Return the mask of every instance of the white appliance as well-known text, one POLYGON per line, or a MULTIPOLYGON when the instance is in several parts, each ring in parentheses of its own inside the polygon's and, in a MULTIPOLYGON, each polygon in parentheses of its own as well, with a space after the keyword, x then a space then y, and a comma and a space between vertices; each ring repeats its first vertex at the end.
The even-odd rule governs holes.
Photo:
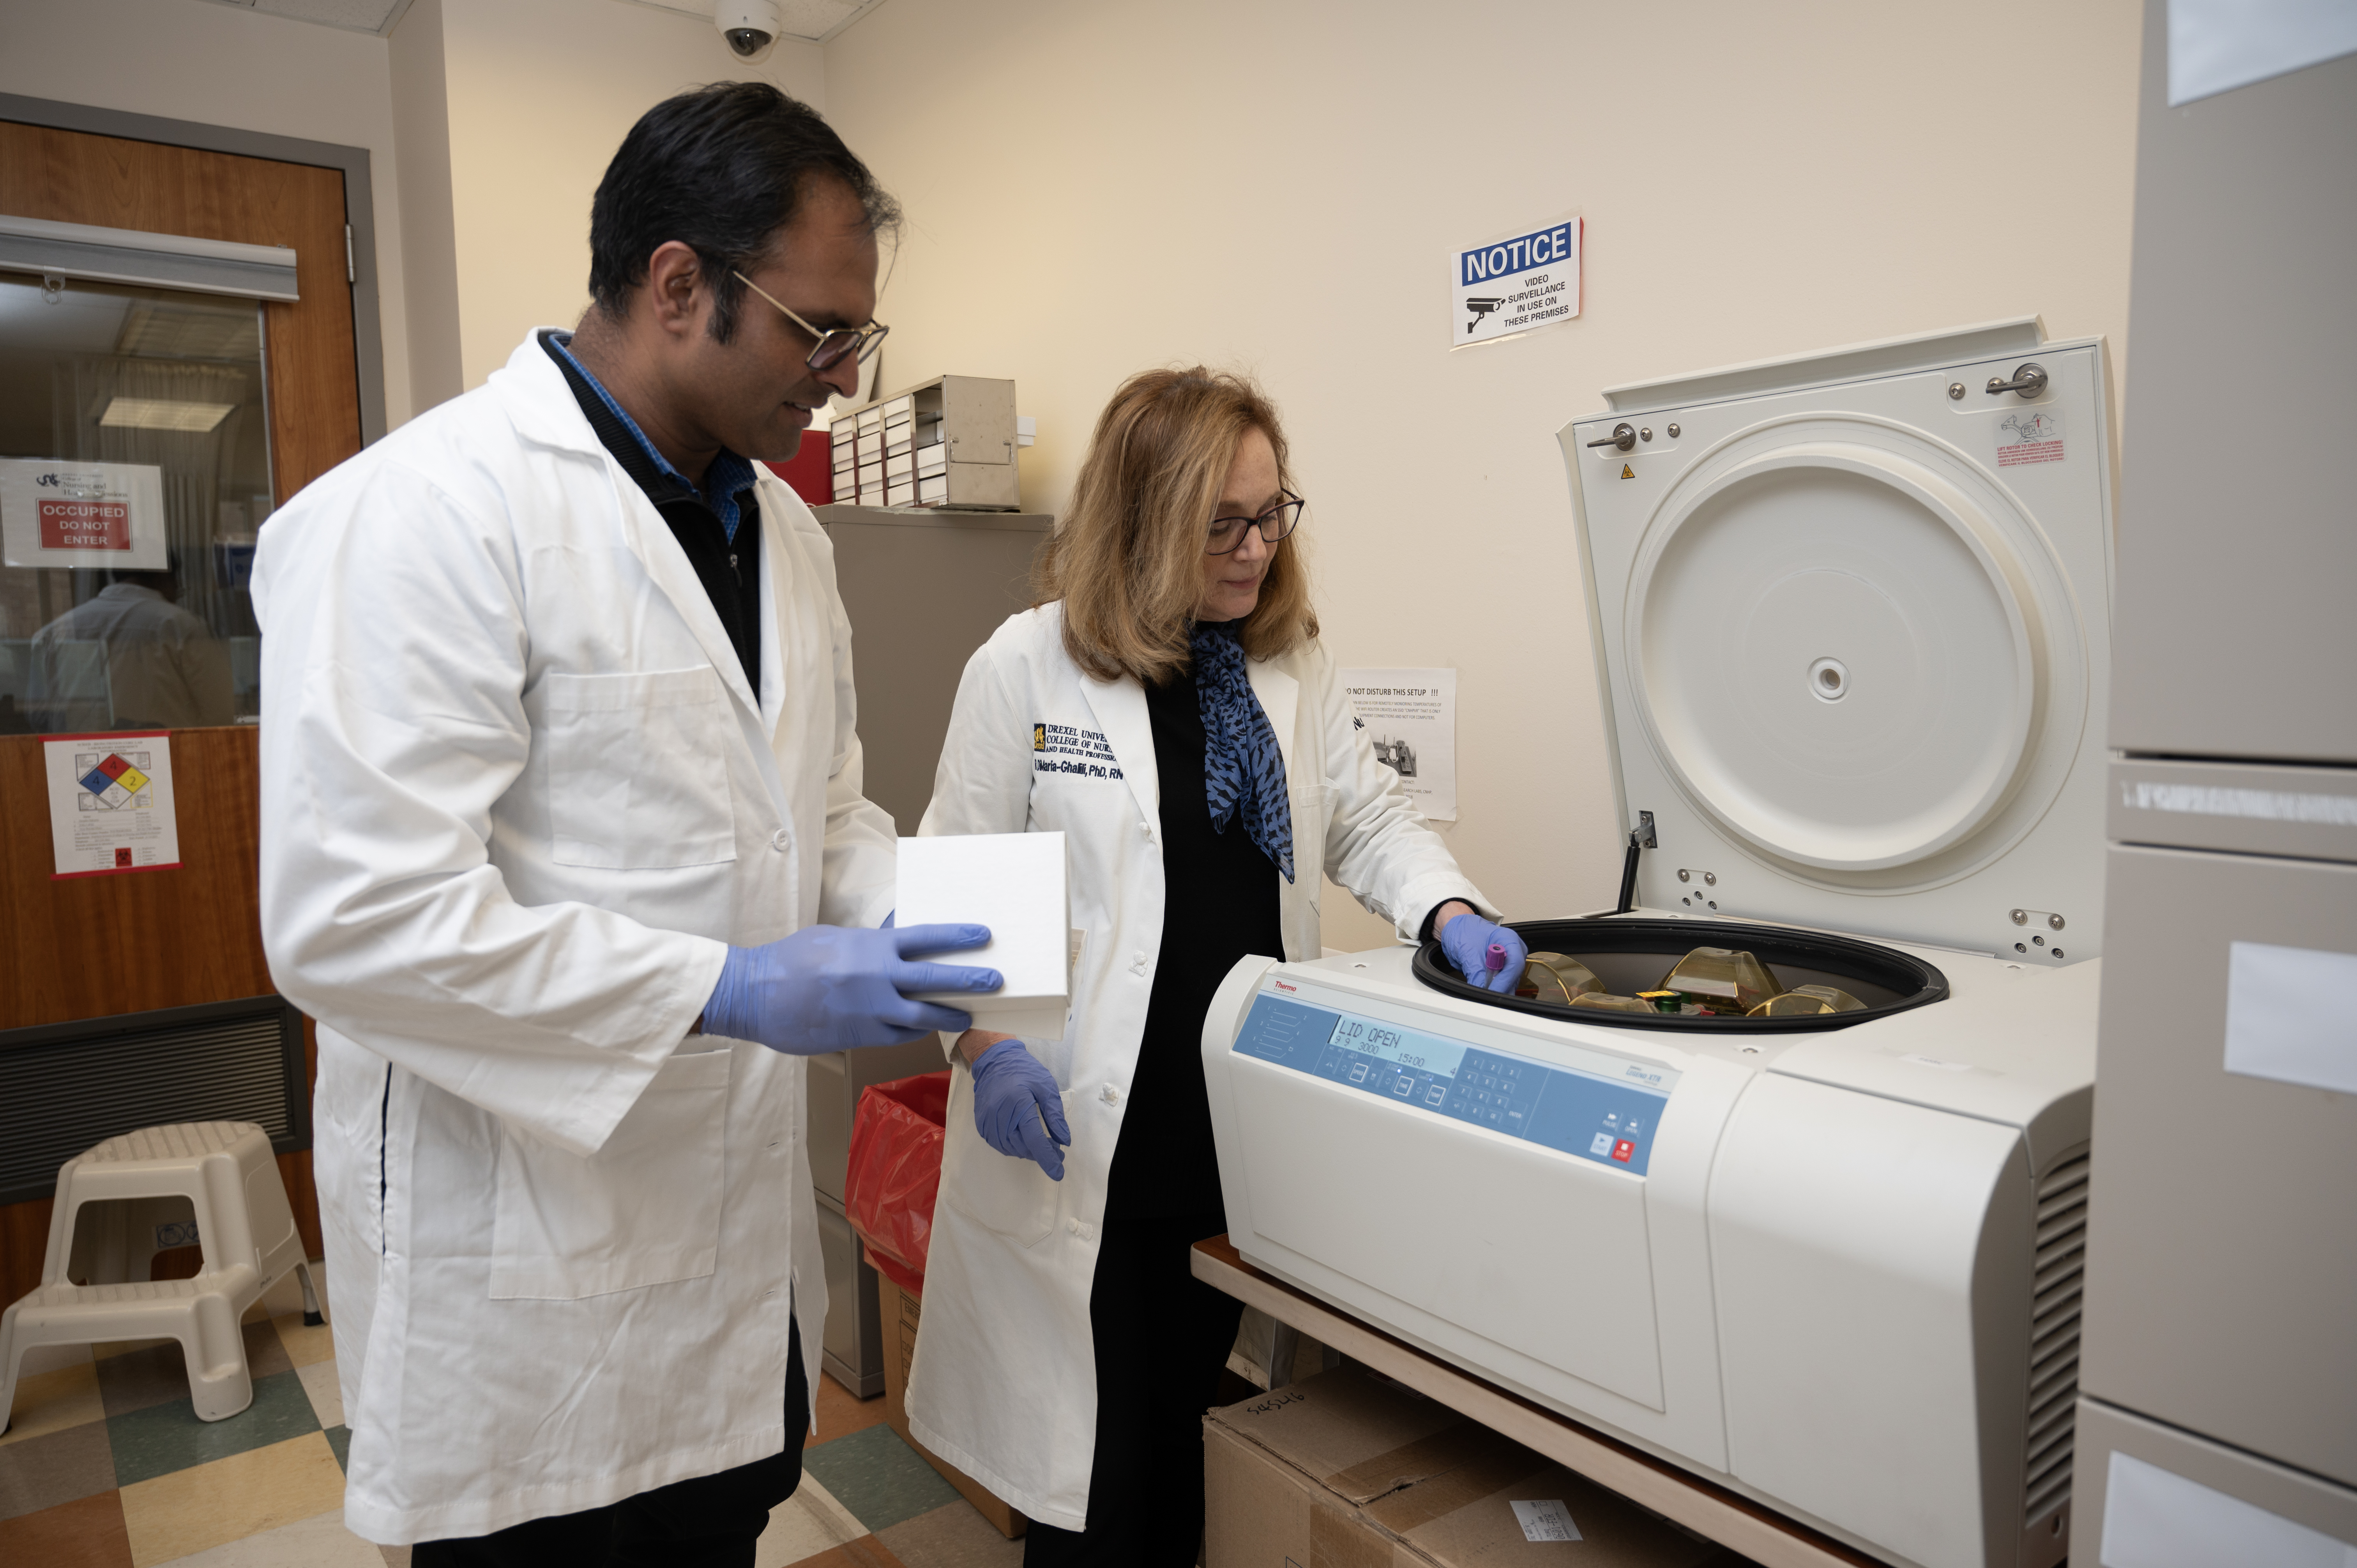
POLYGON ((1608 411, 1563 431, 1624 821, 1640 844, 1633 908, 1603 918, 1520 924, 1530 947, 1581 956, 1616 993, 1649 988, 1693 946, 1749 949, 1787 984, 1834 983, 1866 1010, 1796 1020, 1598 1013, 1475 993, 1426 951, 1392 949, 1294 965, 1248 958, 1229 975, 1206 1020, 1203 1049, 1232 1240, 1248 1261, 1445 1359, 1768 1505, 1885 1562, 1932 1568, 2048 1568, 2065 1552, 2101 913, 2111 472, 2102 342, 2049 342, 2034 317, 1609 391, 1608 411))

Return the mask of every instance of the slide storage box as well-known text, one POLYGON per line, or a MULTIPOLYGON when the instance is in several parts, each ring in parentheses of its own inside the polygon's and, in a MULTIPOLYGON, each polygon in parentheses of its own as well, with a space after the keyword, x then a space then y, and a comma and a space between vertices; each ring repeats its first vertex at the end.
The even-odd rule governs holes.
MULTIPOLYGON (((919 483, 901 494, 902 472, 891 474, 892 505, 935 506, 956 510, 1014 511, 1019 508, 1017 420, 1013 380, 943 375, 836 417, 858 429, 861 463, 913 454, 919 483)), ((879 504, 887 499, 881 483, 872 501, 862 480, 862 503, 879 504)))

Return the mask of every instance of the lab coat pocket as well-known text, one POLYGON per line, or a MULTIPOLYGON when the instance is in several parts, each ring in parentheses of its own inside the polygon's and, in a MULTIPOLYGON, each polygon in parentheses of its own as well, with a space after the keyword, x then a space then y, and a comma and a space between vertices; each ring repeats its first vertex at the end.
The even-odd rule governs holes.
POLYGON ((725 1129, 732 1051, 722 1049, 671 1057, 596 1154, 584 1158, 503 1127, 498 1159, 490 1294, 491 1299, 574 1299, 710 1275, 716 1267, 725 1176, 725 1129))
MULTIPOLYGON (((1290 789, 1288 799, 1297 873, 1304 862, 1323 863, 1324 848, 1340 796, 1339 789, 1329 784, 1297 785, 1290 789)), ((1310 884, 1314 890, 1318 880, 1313 876, 1310 884)))
MULTIPOLYGON (((942 1174, 942 1195, 963 1215, 987 1230, 1029 1249, 1054 1229, 1061 1186, 1045 1174, 1033 1160, 1000 1155, 977 1135, 950 1139, 950 1148, 963 1157, 942 1174)), ((1061 1095, 1068 1126, 1071 1121, 1072 1092, 1068 1090, 1061 1095)), ((966 1127, 972 1127, 972 1105, 969 1090, 963 1109, 966 1127)), ((954 1118, 960 1107, 952 1103, 951 1113, 954 1118)))
POLYGON ((681 670, 587 675, 554 672, 546 677, 544 696, 552 855, 561 865, 606 869, 656 869, 714 864, 736 859, 734 814, 728 778, 735 727, 730 705, 715 668, 705 665, 681 670))

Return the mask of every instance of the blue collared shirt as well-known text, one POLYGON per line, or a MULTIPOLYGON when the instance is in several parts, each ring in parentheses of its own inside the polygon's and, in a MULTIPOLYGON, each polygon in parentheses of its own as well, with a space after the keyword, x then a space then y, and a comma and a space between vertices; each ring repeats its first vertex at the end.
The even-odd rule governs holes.
POLYGON ((713 460, 701 489, 684 478, 665 458, 600 381, 569 352, 570 333, 549 333, 546 339, 579 375, 642 448, 661 474, 703 502, 719 521, 729 542, 734 542, 740 519, 739 493, 755 486, 757 474, 752 462, 723 447, 713 460))

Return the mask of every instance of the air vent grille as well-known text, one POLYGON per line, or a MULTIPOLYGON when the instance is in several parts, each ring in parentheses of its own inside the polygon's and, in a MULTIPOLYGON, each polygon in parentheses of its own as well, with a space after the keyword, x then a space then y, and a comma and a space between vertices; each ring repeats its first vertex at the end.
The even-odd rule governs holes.
POLYGON ((310 1146, 300 1015, 281 997, 271 996, 0 1032, 0 1204, 49 1197, 63 1162, 112 1137, 146 1126, 191 1122, 247 1122, 261 1125, 279 1153, 310 1146))
POLYGON ((2089 1156, 2082 1152, 2054 1166, 2038 1182, 2024 1516, 2025 1527, 2041 1522, 2070 1501, 2090 1167, 2089 1156))

